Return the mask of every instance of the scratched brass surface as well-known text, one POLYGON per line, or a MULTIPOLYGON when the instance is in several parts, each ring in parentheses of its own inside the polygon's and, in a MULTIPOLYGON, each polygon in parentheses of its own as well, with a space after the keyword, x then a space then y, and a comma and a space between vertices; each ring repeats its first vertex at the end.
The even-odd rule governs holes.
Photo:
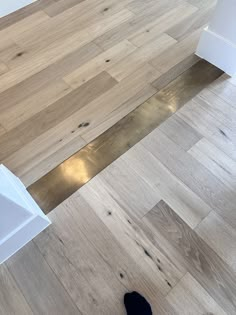
POLYGON ((222 71, 205 61, 201 60, 174 80, 137 108, 122 119, 112 127, 61 164, 30 186, 28 190, 33 197, 46 214, 48 213, 86 183, 92 178, 143 138, 203 89, 221 75, 222 71))

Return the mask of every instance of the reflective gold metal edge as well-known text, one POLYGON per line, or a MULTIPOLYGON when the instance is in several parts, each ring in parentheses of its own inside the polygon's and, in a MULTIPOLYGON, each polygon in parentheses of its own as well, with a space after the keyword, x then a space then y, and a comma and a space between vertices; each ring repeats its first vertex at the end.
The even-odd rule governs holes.
POLYGON ((201 60, 184 72, 174 80, 118 122, 113 126, 44 176, 27 188, 29 192, 44 212, 47 214, 110 164, 133 146, 184 105, 204 88, 220 76, 223 72, 214 66, 203 60, 201 60))

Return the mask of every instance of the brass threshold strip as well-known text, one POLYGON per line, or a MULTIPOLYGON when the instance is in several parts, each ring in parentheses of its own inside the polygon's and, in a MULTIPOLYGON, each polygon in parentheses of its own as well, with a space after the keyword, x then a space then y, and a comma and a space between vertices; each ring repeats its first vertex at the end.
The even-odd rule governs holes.
POLYGON ((133 146, 179 109, 203 89, 220 76, 223 72, 214 66, 203 60, 201 60, 187 70, 141 105, 134 110, 101 135, 30 186, 28 190, 43 211, 47 214, 110 164, 133 146))

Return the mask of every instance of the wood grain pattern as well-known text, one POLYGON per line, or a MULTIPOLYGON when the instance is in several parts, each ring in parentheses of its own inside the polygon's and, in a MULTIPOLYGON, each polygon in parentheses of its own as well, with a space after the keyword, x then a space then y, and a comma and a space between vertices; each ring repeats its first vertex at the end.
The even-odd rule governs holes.
MULTIPOLYGON (((0 20, 0 106, 1 114, 0 123, 9 131, 9 135, 0 135, 0 156, 1 162, 13 155, 22 159, 24 150, 26 156, 29 149, 29 143, 38 143, 42 134, 53 134, 65 128, 65 136, 81 124, 84 126, 78 135, 87 143, 101 134, 155 93, 160 86, 164 86, 194 64, 198 59, 192 56, 193 48, 199 38, 195 34, 195 29, 202 27, 203 21, 207 20, 206 10, 214 4, 208 1, 203 9, 198 10, 198 6, 183 0, 153 1, 125 0, 55 0, 38 0, 30 5, 0 20), (75 90, 103 75, 104 70, 121 83, 115 89, 111 85, 112 79, 97 85, 104 98, 100 97, 97 89, 87 85, 85 91, 96 100, 85 105, 82 111, 80 104, 84 102, 83 95, 70 90, 75 90), (185 20, 198 11, 197 17, 188 31, 182 26, 185 20), (173 29, 176 25, 180 33, 178 41, 165 33, 168 29, 173 29), (148 63, 151 59, 155 65, 159 55, 166 65, 154 68, 148 63), (76 116, 70 119, 66 113, 70 113, 76 116), (130 84, 127 80, 135 80, 138 75, 138 80, 130 84), (169 47, 172 47, 175 52, 171 53, 169 47), (128 98, 128 89, 131 90, 128 98), (149 86, 153 81, 153 87, 149 86)), ((58 153, 56 159, 52 149, 50 156, 44 155, 44 146, 38 156, 32 157, 31 169, 23 169, 27 161, 19 162, 22 166, 18 174, 26 182, 31 183, 36 179, 58 163, 60 163, 78 148, 73 137, 72 142, 68 141, 65 145, 58 149, 56 141, 54 151, 58 153)))
POLYGON ((236 272, 236 256, 235 249, 236 231, 229 225, 219 216, 215 212, 211 212, 199 225, 196 229, 195 229, 197 233, 210 247, 214 249, 217 254, 236 272))
POLYGON ((64 77, 64 81, 74 88, 78 87, 101 72, 106 71, 110 68, 120 60, 124 58, 127 55, 131 54, 136 48, 136 47, 132 45, 129 41, 126 40, 104 52, 100 54, 96 57, 74 71, 67 76, 64 77))
POLYGON ((142 270, 148 280, 150 277, 155 284, 163 294, 167 294, 174 285, 181 277, 185 271, 182 267, 179 268, 177 264, 167 258, 153 243, 142 229, 138 225, 133 217, 126 213, 126 211, 121 208, 114 198, 109 196, 109 192, 100 179, 98 181, 94 181, 91 186, 84 186, 80 192, 83 197, 91 206, 99 217, 113 234, 117 240, 126 250, 142 270), (91 198, 91 193, 93 194, 94 198, 91 198))
POLYGON ((197 234, 186 225, 174 212, 168 205, 161 201, 153 210, 149 212, 146 218, 147 222, 159 233, 164 236, 175 250, 181 253, 183 260, 183 262, 188 270, 208 292, 211 292, 211 296, 218 302, 220 306, 228 312, 228 314, 234 314, 236 309, 235 291, 236 287, 235 274, 211 248, 203 241, 199 238, 197 234))
POLYGON ((167 299, 172 306, 174 307, 178 314, 187 315, 199 315, 203 314, 226 315, 224 311, 217 303, 199 283, 192 277, 190 273, 187 273, 170 293, 168 294, 167 299))
MULTIPOLYGON (((6 137, 11 137, 16 138, 17 133, 20 140, 19 144, 20 143, 26 144, 33 140, 51 128, 65 120, 79 110, 95 99, 115 85, 116 85, 117 81, 108 74, 106 72, 102 72, 97 76, 93 78, 89 81, 77 89, 71 92, 46 108, 33 116, 25 122, 23 122, 19 125, 10 131, 6 137), (90 90, 93 93, 89 93, 90 90)), ((11 152, 11 142, 9 142, 9 147, 5 146, 0 158, 2 159, 8 156, 11 152)), ((7 140, 2 137, 0 138, 0 142, 2 143, 7 140)), ((16 144, 14 147, 15 150, 20 149, 20 144, 17 148, 16 144)), ((79 123, 78 121, 76 128, 79 128, 79 123)))
MULTIPOLYGON (((173 9, 167 12, 161 16, 157 18, 154 22, 143 30, 139 32, 137 32, 129 38, 129 42, 130 41, 135 45, 139 47, 140 47, 155 39, 157 36, 163 32, 166 32, 171 26, 172 25, 177 25, 178 21, 182 21, 185 17, 187 17, 196 11, 196 7, 186 4, 188 3, 182 3, 184 4, 180 4, 173 9)), ((170 36, 174 38, 174 37, 170 35, 170 36)))
POLYGON ((198 161, 203 165, 213 174, 223 182, 227 186, 234 188, 236 187, 236 162, 233 160, 214 145, 206 139, 204 138, 193 146, 188 152, 198 161))
POLYGON ((136 50, 107 70, 109 74, 117 80, 120 81, 137 70, 142 65, 149 62, 154 56, 158 55, 173 44, 175 43, 175 40, 171 37, 165 34, 163 34, 136 50))
POLYGON ((22 20, 38 11, 42 10, 49 5, 55 2, 53 1, 55 0, 37 0, 37 2, 33 2, 33 3, 6 16, 1 18, 0 23, 0 30, 2 30, 22 20))
MULTIPOLYGON (((235 244, 235 186, 233 181, 235 164, 234 158, 229 151, 235 149, 233 142, 229 145, 229 136, 234 142, 234 129, 226 127, 220 117, 229 122, 234 108, 217 95, 216 102, 217 113, 213 103, 216 94, 207 88, 166 121, 88 182, 49 214, 53 224, 0 268, 0 278, 2 285, 0 289, 0 313, 7 314, 80 314, 97 315, 124 314, 123 298, 124 292, 136 290, 143 294, 151 304, 155 315, 191 315, 214 314, 218 315, 235 314, 236 306, 235 244), (220 166, 233 174, 230 181, 220 170, 220 166), (207 106, 204 110, 203 100, 207 106), (229 110, 224 111, 227 105, 229 110)), ((83 120, 85 107, 90 108, 93 119, 96 106, 101 110, 103 104, 109 104, 115 112, 114 117, 119 117, 120 103, 130 106, 154 92, 152 86, 146 83, 154 76, 153 68, 141 67, 136 73, 124 79, 82 108, 80 114, 76 113, 52 127, 14 153, 6 158, 30 181, 30 169, 35 168, 37 174, 48 167, 60 158, 68 142, 72 150, 82 140, 80 128, 74 130, 79 114, 83 120), (29 158, 22 159, 25 151, 29 158), (123 94, 119 96, 119 88, 122 88, 123 94), (39 155, 38 161, 33 155, 39 155)), ((65 181, 76 182, 89 178, 90 169, 83 156, 69 169, 60 170, 65 181)), ((118 147, 113 138, 106 138, 101 142, 96 142, 95 149, 108 143, 111 150, 118 147)), ((165 88, 170 108, 180 100, 165 88)), ((5 141, 12 135, 8 132, 3 134, 5 141)), ((99 158, 104 160, 107 153, 105 149, 99 158)), ((106 125, 106 120, 102 114, 99 118, 106 125)), ((128 132, 122 125, 123 136, 128 132)), ((139 120, 146 118, 144 111, 139 120)), ((90 166, 95 161, 91 155, 90 166)), ((113 118, 111 111, 108 121, 113 118)), ((63 193, 63 181, 60 188, 63 193)))
POLYGON ((139 144, 130 150, 122 157, 130 167, 134 169, 138 173, 140 177, 154 185, 159 193, 159 196, 174 208, 176 212, 187 224, 194 229, 211 210, 208 204, 200 198, 186 185, 148 151, 144 147, 143 145, 139 144))
POLYGON ((113 313, 115 308, 117 314, 123 314, 124 310, 121 301, 126 290, 132 290, 136 287, 139 286, 142 293, 149 296, 156 314, 174 314, 164 299, 157 286, 151 278, 151 274, 146 273, 144 268, 140 273, 140 265, 137 261, 133 260, 113 234, 96 214, 94 210, 85 200, 80 194, 75 194, 73 199, 68 200, 64 204, 57 208, 56 212, 50 214, 50 218, 54 221, 54 226, 37 238, 36 242, 40 249, 45 255, 48 262, 62 280, 68 291, 79 307, 86 314, 92 314, 93 310, 99 314, 109 314, 113 313), (68 242, 76 243, 73 247, 68 248, 68 242), (62 235, 60 231, 63 225, 64 231, 62 235), (82 240, 77 245, 76 238, 82 240), (64 217, 64 211, 68 213, 64 217), (63 264, 63 272, 60 271, 63 264), (77 253, 81 253, 78 258, 77 253))
POLYGON ((159 130, 155 130, 150 136, 142 141, 143 145, 157 157, 174 175, 178 177, 192 190, 211 207, 213 208, 230 224, 235 227, 236 225, 236 215, 234 209, 235 196, 233 190, 227 187, 204 167, 190 155, 183 150, 168 138, 159 130))
POLYGON ((172 37, 179 41, 183 40, 184 38, 199 28, 202 27, 207 24, 210 18, 211 14, 213 10, 213 5, 207 6, 207 3, 203 8, 194 12, 190 15, 188 16, 173 27, 171 27, 165 32, 168 34, 172 37))
POLYGON ((201 28, 196 30, 188 36, 181 41, 174 44, 173 44, 171 48, 166 50, 161 54, 160 55, 153 58, 150 62, 153 66, 163 73, 167 72, 169 70, 177 64, 182 61, 196 51, 196 44, 199 40, 202 29, 201 28))
POLYGON ((182 148, 186 151, 192 148, 202 137, 197 131, 192 128, 184 121, 179 117, 176 115, 174 115, 160 125, 159 129, 165 134, 182 148))
POLYGON ((7 263, 7 267, 15 279, 21 291, 25 297, 33 312, 33 314, 71 314, 69 315, 81 314, 58 279, 52 271, 35 245, 31 242, 10 260, 7 263))
POLYGON ((51 17, 53 17, 59 14, 64 12, 64 11, 69 9, 77 5, 84 0, 58 0, 56 1, 50 5, 46 6, 43 10, 45 13, 51 17))
POLYGON ((0 266, 0 284, 1 282, 0 291, 0 314, 18 314, 33 315, 33 313, 30 308, 23 295, 12 276, 5 265, 0 266))

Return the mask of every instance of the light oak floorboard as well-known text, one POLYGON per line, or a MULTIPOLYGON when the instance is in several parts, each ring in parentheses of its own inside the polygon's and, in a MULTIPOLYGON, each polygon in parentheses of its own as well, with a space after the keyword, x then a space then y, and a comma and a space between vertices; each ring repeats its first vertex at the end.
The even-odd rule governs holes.
POLYGON ((19 314, 20 315, 33 315, 33 312, 31 310, 22 293, 5 265, 1 265, 0 268, 0 284, 1 282, 0 291, 0 314, 3 315, 8 314, 15 315, 19 314))
POLYGON ((203 165, 214 175, 218 178, 227 186, 233 190, 235 190, 236 186, 236 162, 220 150, 214 145, 206 139, 204 138, 193 146, 188 152, 197 160, 203 165))
POLYGON ((186 185, 166 167, 153 155, 140 144, 137 144, 134 148, 130 149, 121 159, 125 160, 128 165, 141 177, 156 187, 160 197, 173 207, 178 215, 190 226, 194 229, 211 210, 208 204, 206 203, 200 198, 186 185))
POLYGON ((235 293, 236 277, 233 271, 204 241, 199 238, 197 234, 182 221, 167 204, 161 201, 156 207, 149 212, 144 221, 152 228, 155 229, 156 233, 161 234, 170 244, 174 250, 180 253, 184 264, 193 277, 201 284, 206 291, 210 292, 211 295, 223 309, 229 314, 235 314, 236 306, 235 293))
POLYGON ((187 273, 169 294, 168 293, 167 299, 177 312, 178 314, 187 315, 200 315, 204 314, 225 315, 227 314, 217 303, 205 289, 192 277, 190 273, 187 273))
POLYGON ((25 298, 32 310, 34 314, 68 314, 70 315, 81 314, 63 286, 49 266, 40 252, 34 243, 30 242, 27 246, 23 248, 20 252, 13 256, 6 264, 10 272, 13 276, 25 298))
MULTIPOLYGON (((151 24, 150 24, 143 30, 139 32, 136 32, 136 34, 131 36, 129 39, 133 44, 139 47, 140 47, 155 39, 158 35, 162 33, 167 31, 171 26, 172 25, 177 25, 178 21, 181 21, 186 17, 190 16, 192 13, 197 11, 197 8, 184 2, 183 4, 179 4, 173 9, 159 17, 158 17, 156 21, 151 24)), ((170 36, 174 38, 171 34, 170 36)))
POLYGON ((137 49, 132 53, 122 59, 109 69, 106 71, 117 80, 120 81, 137 70, 142 65, 149 62, 153 57, 158 55, 166 49, 174 44, 175 40, 171 37, 165 34, 162 34, 148 43, 137 49))
POLYGON ((176 144, 168 138, 159 130, 155 130, 148 137, 144 138, 141 142, 145 147, 148 150, 166 167, 186 185, 218 213, 230 224, 234 227, 236 226, 235 201, 235 196, 234 191, 227 187, 216 177, 189 154, 183 150, 176 144))
POLYGON ((235 245, 236 235, 236 231, 229 225, 218 215, 213 211, 197 226, 195 230, 200 237, 212 248, 213 248, 218 255, 236 272, 236 252, 235 245))

